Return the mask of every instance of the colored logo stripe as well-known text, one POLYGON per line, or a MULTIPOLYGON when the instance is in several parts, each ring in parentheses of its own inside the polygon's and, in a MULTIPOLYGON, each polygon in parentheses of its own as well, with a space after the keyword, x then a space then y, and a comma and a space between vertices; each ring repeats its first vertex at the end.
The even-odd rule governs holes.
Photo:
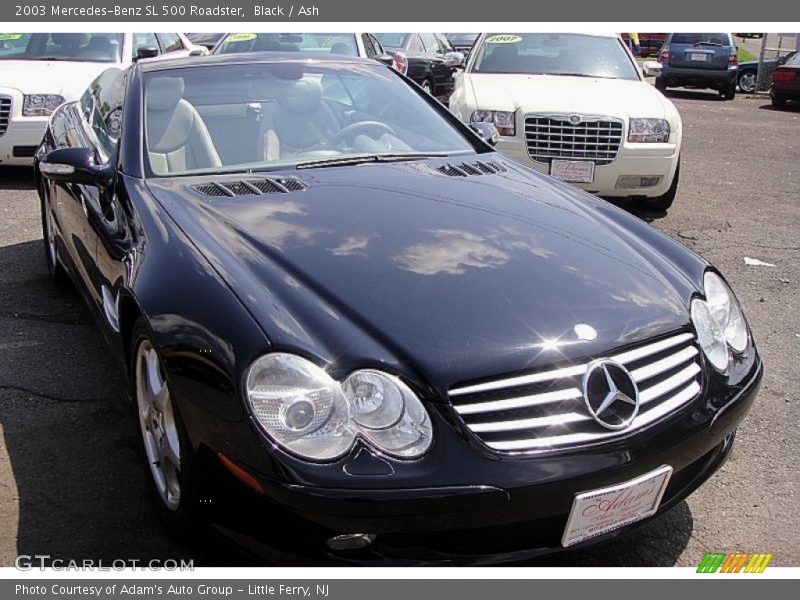
POLYGON ((773 557, 773 554, 763 553, 750 554, 750 553, 737 552, 727 555, 724 553, 706 553, 696 572, 701 573, 737 573, 741 572, 744 567, 744 573, 763 573, 773 557))

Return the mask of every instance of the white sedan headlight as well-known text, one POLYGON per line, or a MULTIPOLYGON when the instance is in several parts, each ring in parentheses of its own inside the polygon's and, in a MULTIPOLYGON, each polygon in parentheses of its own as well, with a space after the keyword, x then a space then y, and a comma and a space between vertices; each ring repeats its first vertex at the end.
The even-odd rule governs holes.
POLYGON ((49 116, 59 106, 66 101, 61 95, 45 94, 33 94, 31 95, 25 95, 23 102, 22 115, 27 117, 32 116, 49 116))
POLYGON ((699 342, 707 358, 718 371, 725 371, 728 366, 731 351, 741 353, 746 349, 749 339, 747 325, 742 311, 731 290, 717 274, 707 271, 704 277, 704 289, 705 299, 695 298, 691 304, 691 317, 697 331, 699 342))
POLYGON ((470 123, 479 122, 484 122, 493 123, 497 129, 499 134, 505 136, 515 136, 515 125, 514 112, 505 111, 475 110, 470 117, 470 123))
POLYGON ((669 141, 670 129, 669 122, 664 119, 636 118, 630 119, 628 141, 636 143, 661 143, 669 141))
POLYGON ((275 353, 258 358, 249 369, 247 380, 247 396, 255 417, 267 433, 277 444, 302 457, 317 460, 329 460, 341 457, 349 451, 358 437, 364 438, 382 452, 400 458, 413 458, 421 455, 428 449, 432 440, 432 430, 430 420, 421 402, 407 386, 394 376, 368 369, 353 372, 341 384, 312 362, 293 354, 275 353))

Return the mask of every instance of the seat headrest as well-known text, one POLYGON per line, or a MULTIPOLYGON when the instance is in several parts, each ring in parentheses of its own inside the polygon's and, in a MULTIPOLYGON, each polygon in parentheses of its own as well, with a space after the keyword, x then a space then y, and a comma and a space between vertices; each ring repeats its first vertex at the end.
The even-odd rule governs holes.
POLYGON ((355 53, 352 45, 348 44, 344 42, 336 42, 331 46, 330 51, 331 54, 348 55, 354 55, 355 53))
POLYGON ((162 111, 169 110, 175 107, 182 98, 184 90, 184 82, 182 78, 176 77, 157 77, 150 80, 147 90, 146 99, 146 105, 148 110, 162 111))
POLYGON ((320 81, 313 79, 301 79, 296 81, 286 82, 284 87, 278 97, 278 101, 282 108, 292 114, 307 114, 312 112, 318 108, 321 103, 323 91, 320 81))

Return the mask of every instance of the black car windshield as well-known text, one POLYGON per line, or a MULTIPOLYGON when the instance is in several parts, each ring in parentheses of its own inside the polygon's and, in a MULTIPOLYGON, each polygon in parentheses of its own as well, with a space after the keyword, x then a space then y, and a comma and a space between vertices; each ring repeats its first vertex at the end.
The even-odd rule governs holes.
POLYGON ((391 70, 375 63, 321 63, 314 61, 281 62, 271 63, 227 64, 152 71, 144 75, 146 147, 151 173, 157 177, 206 172, 248 171, 314 165, 336 166, 360 157, 382 160, 401 160, 405 157, 442 156, 474 152, 476 147, 420 94, 391 70))
POLYGON ((688 44, 692 45, 706 43, 715 45, 730 46, 730 40, 728 34, 724 33, 674 33, 671 38, 670 43, 675 44, 688 44))
POLYGON ((0 60, 24 60, 35 61, 50 60, 80 62, 99 62, 114 63, 120 61, 123 39, 123 33, 81 33, 63 32, 61 33, 0 33, 0 60))
POLYGON ((618 38, 588 35, 557 33, 495 33, 487 35, 476 52, 470 71, 477 73, 553 75, 639 80, 637 69, 618 38))
POLYGON ((289 52, 294 51, 358 56, 355 35, 351 33, 230 33, 215 49, 213 54, 227 54, 244 52, 271 51, 289 52))

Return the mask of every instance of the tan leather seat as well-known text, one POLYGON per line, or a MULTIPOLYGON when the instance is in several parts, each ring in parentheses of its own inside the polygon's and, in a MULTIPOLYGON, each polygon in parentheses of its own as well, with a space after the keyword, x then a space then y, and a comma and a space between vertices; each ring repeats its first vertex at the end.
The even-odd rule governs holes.
POLYGON ((204 168, 220 167, 222 163, 206 126, 201 117, 193 105, 183 98, 184 83, 182 78, 166 77, 158 77, 150 80, 147 88, 146 101, 146 125, 148 154, 152 170, 157 174, 166 174, 204 168))
POLYGON ((260 155, 268 161, 290 158, 296 155, 311 152, 327 152, 327 144, 340 128, 335 116, 323 99, 322 84, 316 79, 301 79, 296 81, 281 82, 276 102, 265 105, 265 116, 262 128, 260 155))

